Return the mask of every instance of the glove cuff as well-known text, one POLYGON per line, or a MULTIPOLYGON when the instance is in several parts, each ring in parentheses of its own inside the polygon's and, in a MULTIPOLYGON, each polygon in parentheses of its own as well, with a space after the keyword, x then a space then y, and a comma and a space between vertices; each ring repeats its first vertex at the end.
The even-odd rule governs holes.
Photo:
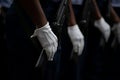
POLYGON ((47 31, 51 30, 51 29, 48 21, 43 27, 35 29, 33 35, 32 34, 31 38, 36 36, 41 32, 49 32, 47 31))
POLYGON ((94 24, 97 28, 99 26, 97 25, 104 23, 105 21, 103 17, 102 16, 99 20, 95 20, 94 24))
POLYGON ((68 26, 68 29, 71 30, 79 30, 79 28, 77 24, 76 24, 72 26, 68 26))
POLYGON ((43 27, 35 29, 41 31, 42 31, 51 29, 49 23, 48 21, 43 27))

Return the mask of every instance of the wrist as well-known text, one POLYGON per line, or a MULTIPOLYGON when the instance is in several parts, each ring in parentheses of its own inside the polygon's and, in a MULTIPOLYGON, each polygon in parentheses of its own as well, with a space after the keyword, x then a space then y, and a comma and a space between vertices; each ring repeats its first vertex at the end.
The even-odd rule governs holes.
POLYGON ((46 30, 51 29, 48 21, 45 25, 39 28, 39 25, 36 26, 36 30, 42 31, 46 30))
POLYGON ((95 20, 98 20, 102 18, 102 16, 99 11, 96 11, 95 14, 95 20))
POLYGON ((101 24, 105 22, 104 18, 102 16, 101 18, 94 21, 94 25, 97 27, 101 24))
POLYGON ((68 26, 68 33, 70 37, 76 39, 77 38, 81 39, 84 38, 84 37, 81 31, 80 30, 78 25, 76 24, 72 26, 68 26))
POLYGON ((104 20, 104 18, 103 17, 99 17, 99 18, 94 21, 98 23, 105 21, 104 20))
POLYGON ((75 24, 71 26, 68 26, 68 29, 74 30, 79 29, 78 24, 75 24))

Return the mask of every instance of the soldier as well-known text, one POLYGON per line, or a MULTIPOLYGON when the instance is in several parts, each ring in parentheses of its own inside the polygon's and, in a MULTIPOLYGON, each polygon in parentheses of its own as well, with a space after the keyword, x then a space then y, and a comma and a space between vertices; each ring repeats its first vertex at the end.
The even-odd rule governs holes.
MULTIPOLYGON (((79 30, 78 25, 76 22, 76 20, 74 16, 74 12, 73 12, 71 4, 71 0, 68 0, 68 4, 66 5, 69 5, 68 11, 71 11, 67 13, 69 14, 67 15, 66 16, 67 20, 66 18, 64 22, 63 21, 63 26, 61 26, 62 28, 60 35, 61 35, 60 40, 60 44, 61 48, 59 53, 61 54, 55 54, 58 56, 54 59, 56 60, 55 62, 56 64, 54 65, 60 65, 58 66, 57 67, 58 72, 54 75, 50 73, 49 75, 53 75, 52 76, 56 77, 57 80, 60 79, 64 79, 68 78, 69 74, 73 73, 71 72, 73 71, 68 69, 69 64, 67 63, 69 62, 72 49, 73 47, 73 51, 77 52, 76 56, 77 55, 81 55, 84 47, 84 37, 81 31, 79 30), (65 75, 64 75, 64 71, 68 73, 65 73, 65 75), (66 71, 70 70, 68 71, 70 71, 70 73, 66 71), (60 56, 60 59, 57 57, 60 56), (55 76, 59 76, 59 78, 57 77, 55 76), (59 75, 62 74, 62 76, 59 75)), ((44 11, 47 16, 47 18, 50 22, 50 24, 51 26, 54 21, 55 16, 54 18, 55 14, 56 14, 59 7, 58 5, 59 5, 62 0, 50 0, 46 2, 45 1, 41 2, 44 4, 42 4, 43 8, 44 11)), ((55 72, 55 68, 50 72, 55 72)), ((50 77, 46 77, 46 78, 51 80, 50 78, 51 76, 50 77)), ((70 78, 73 76, 69 77, 70 78)))
POLYGON ((78 25, 79 23, 80 28, 85 36, 85 48, 82 55, 80 56, 79 65, 80 69, 79 76, 80 74, 79 78, 82 79, 98 79, 100 78, 99 73, 101 74, 102 71, 100 71, 102 68, 103 64, 103 60, 101 59, 104 48, 102 48, 100 44, 100 40, 103 39, 103 42, 107 43, 110 36, 110 26, 105 20, 100 11, 98 7, 98 5, 95 0, 89 0, 88 5, 86 5, 87 0, 77 0, 73 0, 73 8, 76 15, 75 14, 78 25), (81 24, 80 22, 84 20, 85 21, 86 19, 86 21, 85 25, 81 24), (90 12, 90 17, 89 15, 90 12), (77 2, 79 1, 79 3, 77 2), (86 25, 87 23, 87 27, 86 25))
POLYGON ((109 39, 111 39, 109 43, 109 47, 107 49, 106 56, 104 56, 109 58, 105 59, 105 71, 108 76, 107 75, 107 79, 119 79, 119 78, 118 74, 115 74, 113 73, 120 72, 119 66, 120 68, 119 63, 119 56, 118 58, 120 51, 120 33, 119 35, 120 31, 120 22, 119 11, 119 7, 118 3, 119 5, 119 0, 112 0, 110 8, 110 18, 111 32, 111 38, 109 39), (111 76, 111 74, 114 75, 116 76, 111 76))
POLYGON ((8 8, 11 6, 12 2, 12 0, 0 0, 0 42, 1 46, 0 44, 1 49, 0 54, 1 52, 2 60, 2 68, 1 68, 3 72, 2 71, 3 75, 2 77, 1 80, 2 78, 7 79, 5 76, 6 76, 7 70, 7 63, 6 65, 7 61, 7 57, 5 56, 7 56, 6 52, 7 54, 6 41, 6 37, 5 28, 5 24, 6 20, 5 19, 7 12, 8 8))
MULTIPOLYGON (((38 0, 30 0, 32 1, 26 0, 15 0, 9 10, 6 19, 6 33, 7 37, 8 55, 9 59, 8 64, 8 69, 9 77, 7 78, 14 80, 30 80, 35 79, 34 75, 34 66, 36 62, 37 57, 36 59, 37 52, 29 38, 30 38, 25 31, 24 28, 28 27, 27 26, 26 24, 23 24, 23 22, 20 17, 21 17, 25 18, 24 23, 27 23, 32 31, 33 34, 29 33, 33 36, 31 37, 37 36, 38 40, 45 51, 47 55, 48 59, 48 61, 54 61, 54 59, 53 59, 58 47, 58 40, 56 36, 53 32, 50 26, 49 19, 47 15, 45 15, 43 10, 45 10, 43 5, 43 9, 42 10, 41 4, 44 4, 38 0), (19 16, 19 14, 22 14, 22 16, 19 16), (18 8, 16 10, 16 7, 20 7, 18 8), (17 12, 19 11, 20 13, 17 12)), ((83 36, 75 22, 74 24, 70 22, 69 25, 69 33, 70 38, 73 44, 73 47, 74 51, 80 53, 77 55, 80 55, 82 51, 84 45, 83 36), (79 37, 76 36, 78 35, 79 37)), ((46 70, 48 70, 47 68, 46 70)))
POLYGON ((53 58, 57 50, 58 44, 58 40, 56 36, 51 29, 49 22, 46 17, 43 11, 40 3, 39 0, 14 0, 14 1, 10 8, 6 17, 6 35, 7 39, 8 57, 8 79, 13 80, 35 80, 35 77, 33 77, 34 73, 34 67, 38 57, 36 59, 36 55, 38 56, 37 52, 38 53, 30 39, 31 35, 33 36, 31 37, 37 36, 38 40, 45 51, 47 55, 48 61, 53 61, 53 58), (29 36, 25 30, 23 29, 27 27, 27 24, 30 25, 28 27, 32 30, 32 34, 31 32, 30 34, 29 36), (24 24, 23 24, 19 15, 20 14, 21 14, 24 19, 25 19, 24 21, 26 24, 24 24), (17 10, 19 10, 20 13, 19 14, 18 14, 17 10), (18 8, 16 9, 16 7, 20 7, 18 8))

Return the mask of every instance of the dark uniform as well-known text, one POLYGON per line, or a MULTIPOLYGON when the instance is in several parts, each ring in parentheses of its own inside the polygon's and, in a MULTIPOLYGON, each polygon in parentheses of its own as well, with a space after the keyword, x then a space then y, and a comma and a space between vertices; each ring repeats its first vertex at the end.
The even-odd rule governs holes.
MULTIPOLYGON (((58 74, 55 73, 59 73, 58 70, 57 68, 56 70, 56 65, 58 68, 59 64, 59 55, 56 54, 55 57, 54 61, 50 63, 46 64, 39 68, 35 68, 35 65, 38 59, 40 53, 38 53, 35 47, 30 39, 30 35, 32 35, 34 31, 35 27, 31 20, 22 8, 20 7, 18 2, 16 1, 18 0, 14 0, 14 1, 9 10, 8 11, 6 18, 6 35, 7 39, 8 57, 8 79, 11 80, 49 80, 53 80, 57 77, 53 76, 58 74), (30 33, 29 35, 26 29, 28 29, 25 27, 29 27, 30 33)), ((49 10, 47 6, 48 2, 47 1, 44 6, 44 3, 45 2, 41 2, 42 5, 47 17, 49 22, 51 23, 53 19, 50 19, 53 17, 47 16, 52 14, 53 13, 47 14, 47 12, 51 11, 52 7, 49 7, 49 10)), ((55 53, 59 53, 59 49, 61 48, 58 48, 58 51, 55 53)), ((50 4, 53 6, 55 5, 50 4)))
POLYGON ((1 70, 2 72, 3 70, 1 79, 4 79, 2 78, 6 79, 8 78, 4 76, 7 76, 7 58, 8 60, 7 56, 6 52, 7 53, 6 43, 6 39, 5 28, 6 20, 5 19, 8 8, 11 6, 12 2, 12 0, 0 0, 0 47, 1 47, 0 51, 1 55, 1 58, 2 62, 1 60, 2 64, 1 62, 2 68, 1 66, 1 70))

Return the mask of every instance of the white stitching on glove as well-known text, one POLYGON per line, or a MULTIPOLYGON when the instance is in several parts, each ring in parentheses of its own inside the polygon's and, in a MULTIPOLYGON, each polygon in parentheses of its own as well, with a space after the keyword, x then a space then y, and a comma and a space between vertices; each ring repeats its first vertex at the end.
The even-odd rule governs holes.
POLYGON ((30 37, 35 37, 36 35, 38 39, 44 50, 45 50, 49 61, 52 61, 56 51, 57 51, 58 44, 58 40, 56 36, 52 31, 50 27, 49 22, 47 22, 47 24, 40 28, 36 29, 35 28, 34 34, 30 37))
POLYGON ((104 37, 106 42, 107 42, 110 36, 110 31, 111 33, 110 26, 106 21, 105 21, 103 17, 101 18, 100 19, 95 21, 94 23, 95 27, 97 27, 102 33, 104 37))
POLYGON ((84 47, 84 37, 77 24, 73 26, 69 26, 68 29, 68 34, 70 38, 73 45, 73 48, 74 52, 78 53, 78 55, 81 55, 83 51, 84 47))
POLYGON ((113 24, 112 30, 118 40, 119 44, 120 42, 120 23, 116 23, 118 24, 113 24))

